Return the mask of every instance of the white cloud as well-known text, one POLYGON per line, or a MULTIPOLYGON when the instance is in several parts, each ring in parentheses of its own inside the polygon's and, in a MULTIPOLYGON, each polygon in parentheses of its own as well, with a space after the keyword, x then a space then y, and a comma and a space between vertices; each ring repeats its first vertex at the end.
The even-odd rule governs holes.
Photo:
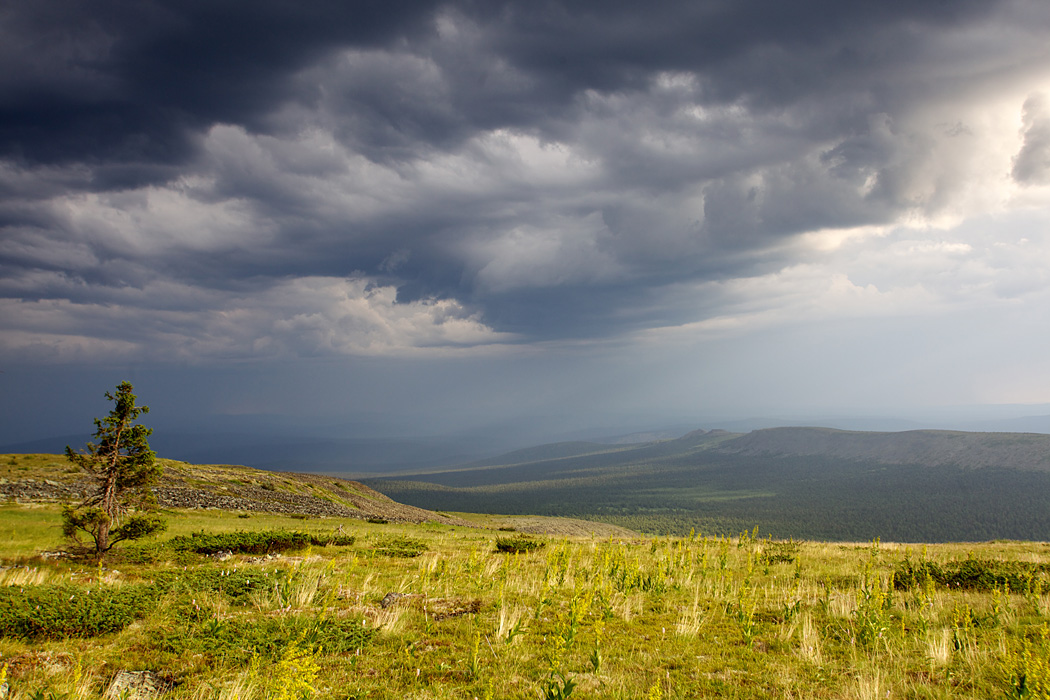
POLYGON ((460 348, 470 348, 514 341, 512 334, 494 332, 456 301, 429 299, 409 303, 397 304, 395 288, 375 286, 362 279, 337 279, 312 277, 293 280, 279 286, 267 293, 260 306, 268 312, 275 308, 285 308, 258 343, 282 347, 295 353, 357 355, 437 352, 460 348))
POLYGON ((107 302, 76 303, 67 299, 0 300, 0 314, 8 330, 0 343, 0 352, 8 358, 66 361, 89 359, 100 361, 148 357, 152 360, 200 362, 293 356, 426 356, 489 351, 496 346, 517 340, 510 334, 494 332, 456 301, 431 299, 397 304, 395 288, 373 285, 366 279, 309 277, 289 280, 250 294, 209 292, 159 279, 142 289, 115 290, 107 302))
POLYGON ((1041 324, 1050 300, 1050 214, 1024 211, 972 219, 950 229, 897 227, 821 232, 803 238, 810 259, 764 274, 717 281, 679 284, 667 290, 667 301, 683 308, 692 305, 699 320, 643 332, 638 337, 644 342, 665 341, 688 342, 719 336, 759 334, 773 328, 884 318, 935 318, 995 312, 1014 315, 1024 323, 1041 324))
POLYGON ((619 263, 604 251, 602 242, 609 232, 597 213, 584 217, 550 217, 540 225, 522 225, 507 231, 473 240, 468 253, 475 258, 478 269, 476 276, 482 291, 501 293, 515 289, 535 287, 552 287, 576 283, 592 283, 614 279, 622 273, 619 263))
POLYGON ((1044 94, 1038 93, 1031 96, 1025 101, 1023 111, 1023 143, 1020 150, 1014 159, 1012 173, 1015 180, 1025 184, 1050 184, 1050 102, 1044 94))

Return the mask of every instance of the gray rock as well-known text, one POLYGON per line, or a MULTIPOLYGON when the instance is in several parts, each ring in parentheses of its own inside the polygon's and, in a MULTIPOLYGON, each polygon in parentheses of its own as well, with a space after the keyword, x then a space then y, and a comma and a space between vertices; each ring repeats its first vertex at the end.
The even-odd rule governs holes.
POLYGON ((152 700, 164 694, 170 690, 170 684, 153 671, 135 671, 119 670, 104 695, 105 700, 152 700))

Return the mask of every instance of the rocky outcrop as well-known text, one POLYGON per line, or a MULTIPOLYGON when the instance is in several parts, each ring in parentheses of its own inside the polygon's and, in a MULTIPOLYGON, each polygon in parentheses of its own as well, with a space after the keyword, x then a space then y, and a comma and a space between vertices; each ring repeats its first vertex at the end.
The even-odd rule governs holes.
POLYGON ((105 700, 152 700, 166 694, 173 686, 172 681, 159 673, 151 671, 137 671, 119 670, 103 696, 105 700))
POLYGON ((14 480, 0 479, 0 495, 4 499, 14 500, 19 502, 56 501, 71 500, 81 498, 86 494, 86 484, 76 483, 64 483, 47 479, 41 480, 29 478, 22 480, 14 480))
POLYGON ((328 517, 362 517, 360 510, 314 497, 291 493, 276 493, 270 498, 262 500, 236 495, 191 488, 159 487, 154 490, 159 504, 165 507, 189 509, 217 509, 235 511, 248 511, 328 517))
MULTIPOLYGON (((390 522, 436 522, 467 526, 467 521, 399 503, 360 483, 339 478, 297 473, 276 473, 236 466, 198 466, 176 463, 168 465, 161 481, 153 490, 159 505, 166 508, 191 509, 214 509, 249 512, 261 512, 310 517, 333 517, 382 520, 390 522)), ((0 499, 21 502, 77 502, 90 493, 94 485, 92 480, 77 475, 55 474, 63 480, 43 478, 0 479, 0 499)))

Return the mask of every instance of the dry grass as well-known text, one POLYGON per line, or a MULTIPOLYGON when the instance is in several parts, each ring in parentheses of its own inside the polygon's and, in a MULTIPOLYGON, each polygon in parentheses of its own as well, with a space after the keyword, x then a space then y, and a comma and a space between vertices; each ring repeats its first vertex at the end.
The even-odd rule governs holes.
MULTIPOLYGON (((8 662, 13 700, 29 699, 39 690, 84 700, 101 694, 107 673, 118 667, 152 668, 180 678, 171 700, 256 700, 275 695, 278 672, 288 688, 318 670, 311 695, 321 698, 538 698, 558 671, 578 684, 573 698, 728 697, 831 699, 1005 697, 1025 671, 1034 679, 1045 666, 1050 685, 1050 644, 1039 631, 1049 622, 1047 594, 948 591, 890 591, 887 581, 906 549, 895 545, 799 543, 796 562, 760 565, 763 543, 745 537, 729 541, 703 538, 557 539, 530 555, 503 555, 492 551, 497 531, 328 521, 359 537, 358 549, 335 548, 259 563, 241 556, 220 564, 268 581, 243 606, 216 589, 171 593, 151 614, 121 632, 91 640, 34 641, 0 637, 0 662, 8 662), (285 635, 275 648, 256 650, 223 647, 222 653, 208 651, 208 631, 248 620, 285 635), (303 636, 304 657, 286 654, 296 635, 337 623, 377 632, 369 644, 343 649, 314 646, 303 636), (376 537, 401 535, 425 540, 429 551, 416 558, 379 557, 368 550, 376 537), (388 593, 404 594, 403 604, 381 606, 388 593)), ((70 583, 89 589, 142 583, 170 564, 97 571, 59 562, 34 562, 32 566, 0 570, 0 586, 17 587, 70 583)), ((942 561, 973 556, 1050 563, 1050 552, 1039 543, 929 546, 927 556, 942 561)), ((229 523, 223 513, 174 514, 173 530, 229 523)), ((177 564, 179 570, 216 568, 219 564, 205 559, 177 564)))

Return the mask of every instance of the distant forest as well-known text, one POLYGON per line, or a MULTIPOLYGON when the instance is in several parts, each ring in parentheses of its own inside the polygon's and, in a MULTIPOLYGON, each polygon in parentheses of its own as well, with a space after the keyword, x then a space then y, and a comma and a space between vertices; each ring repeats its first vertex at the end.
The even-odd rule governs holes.
POLYGON ((397 500, 432 510, 568 516, 609 522, 645 532, 685 534, 692 530, 713 534, 734 534, 754 528, 778 538, 866 541, 878 537, 888 541, 984 541, 994 539, 1050 540, 1050 473, 1042 468, 962 467, 945 464, 890 464, 873 459, 781 454, 748 454, 732 450, 726 436, 694 436, 692 440, 666 441, 636 448, 538 460, 534 462, 389 479, 373 479, 366 482, 397 500))

